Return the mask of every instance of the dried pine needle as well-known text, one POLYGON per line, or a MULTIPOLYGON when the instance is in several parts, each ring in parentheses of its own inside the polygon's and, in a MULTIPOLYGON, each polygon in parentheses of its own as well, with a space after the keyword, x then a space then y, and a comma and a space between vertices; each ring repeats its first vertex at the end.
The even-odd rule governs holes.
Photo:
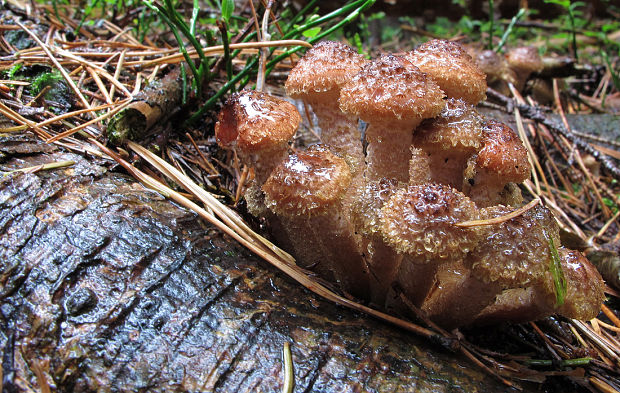
POLYGON ((294 374, 294 367, 293 363, 291 350, 289 342, 284 342, 283 349, 284 382, 282 389, 282 393, 292 393, 295 385, 294 374))
POLYGON ((531 201, 527 204, 522 207, 515 210, 505 215, 489 219, 477 220, 466 221, 454 224, 453 225, 458 227, 465 228, 482 226, 500 224, 518 216, 524 213, 535 206, 541 202, 538 198, 531 201))
POLYGON ((6 175, 12 173, 20 172, 27 173, 34 173, 43 170, 47 170, 61 168, 70 166, 75 164, 75 162, 70 160, 66 161, 61 161, 38 165, 25 168, 22 168, 6 172, 3 174, 6 175))

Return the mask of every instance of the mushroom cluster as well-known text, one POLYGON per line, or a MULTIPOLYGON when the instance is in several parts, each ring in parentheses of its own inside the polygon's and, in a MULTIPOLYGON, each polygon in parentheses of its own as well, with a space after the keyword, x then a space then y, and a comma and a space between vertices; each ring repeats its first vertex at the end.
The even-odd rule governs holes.
POLYGON ((268 219, 278 244, 296 257, 299 265, 340 286, 343 291, 391 312, 407 313, 411 303, 445 327, 502 321, 528 321, 556 313, 572 318, 587 319, 595 317, 603 300, 603 280, 584 256, 560 246, 558 225, 545 207, 537 206, 518 214, 512 214, 523 202, 518 184, 530 176, 530 166, 525 148, 518 137, 507 125, 483 117, 474 106, 486 96, 486 76, 459 44, 442 40, 433 40, 402 56, 386 54, 369 61, 339 42, 321 42, 308 51, 291 72, 285 86, 288 95, 312 107, 322 131, 322 143, 303 151, 289 152, 288 144, 301 119, 292 104, 264 93, 245 91, 234 94, 224 105, 216 125, 216 137, 221 146, 234 147, 243 163, 253 168, 254 177, 245 195, 250 212, 268 219), (368 124, 364 135, 359 131, 360 121, 368 124))

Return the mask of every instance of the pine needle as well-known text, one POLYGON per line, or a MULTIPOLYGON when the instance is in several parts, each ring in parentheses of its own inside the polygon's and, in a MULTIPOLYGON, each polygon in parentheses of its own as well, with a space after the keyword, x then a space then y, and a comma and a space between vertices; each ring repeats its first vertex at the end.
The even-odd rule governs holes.
POLYGON ((505 215, 493 218, 480 220, 476 220, 466 221, 454 224, 453 225, 458 227, 465 228, 475 227, 489 225, 493 225, 500 224, 518 216, 524 213, 540 203, 542 201, 538 198, 531 201, 527 204, 505 215))

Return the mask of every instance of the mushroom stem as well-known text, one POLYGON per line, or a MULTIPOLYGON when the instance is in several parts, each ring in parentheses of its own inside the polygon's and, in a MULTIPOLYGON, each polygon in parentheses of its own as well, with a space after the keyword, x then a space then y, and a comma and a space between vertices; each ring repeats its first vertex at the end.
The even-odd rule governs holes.
POLYGON ((368 143, 366 160, 367 162, 366 175, 367 181, 377 181, 383 178, 396 180, 400 182, 407 182, 409 177, 409 162, 411 158, 410 146, 411 146, 413 130, 417 124, 413 123, 404 123, 393 121, 374 121, 368 125, 366 133, 366 139, 368 143))
POLYGON ((338 108, 334 109, 334 102, 329 100, 318 102, 313 102, 311 106, 318 119, 319 126, 321 129, 321 141, 332 148, 336 152, 341 153, 350 165, 355 174, 360 169, 364 162, 364 156, 362 146, 361 134, 358 128, 358 117, 341 112, 338 108))
POLYGON ((357 191, 358 195, 352 206, 352 218, 355 229, 361 236, 361 249, 365 263, 369 272, 371 302, 381 307, 385 304, 386 296, 390 290, 402 259, 401 255, 397 254, 394 249, 386 244, 380 231, 381 209, 396 187, 397 182, 384 179, 380 181, 371 182, 357 191))
POLYGON ((501 285, 492 282, 488 283, 473 276, 471 269, 465 266, 462 260, 439 265, 434 285, 424 301, 421 308, 434 322, 447 329, 471 324, 479 313, 495 300, 496 295, 501 291, 501 285))
POLYGON ((444 105, 444 95, 435 82, 404 58, 391 55, 383 55, 366 65, 348 82, 341 88, 339 102, 341 110, 358 116, 369 124, 366 134, 368 144, 366 176, 369 181, 385 178, 404 182, 408 181, 408 169, 413 129, 425 118, 432 118, 440 113, 444 105))

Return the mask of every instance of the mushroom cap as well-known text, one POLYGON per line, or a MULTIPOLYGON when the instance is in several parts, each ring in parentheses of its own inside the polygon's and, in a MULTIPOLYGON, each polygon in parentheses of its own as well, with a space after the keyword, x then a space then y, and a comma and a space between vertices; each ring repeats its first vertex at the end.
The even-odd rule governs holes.
POLYGON ((437 84, 405 58, 388 54, 381 56, 364 66, 341 90, 339 102, 342 111, 355 114, 363 120, 368 122, 389 120, 393 119, 417 125, 422 119, 434 117, 440 113, 444 105, 443 100, 444 94, 437 84))
POLYGON ((413 144, 417 147, 421 147, 430 145, 434 145, 436 149, 445 150, 450 150, 455 149, 475 152, 480 148, 482 141, 482 118, 472 105, 460 99, 448 98, 445 102, 445 106, 441 113, 436 117, 432 119, 428 119, 423 122, 416 128, 413 139, 413 144))
POLYGON ((267 206, 278 215, 289 217, 318 215, 323 213, 339 203, 344 195, 351 181, 350 169, 345 160, 333 154, 325 147, 318 145, 314 145, 306 151, 292 154, 276 167, 262 187, 265 194, 265 201, 267 206))
MULTIPOLYGON (((601 305, 604 301, 604 282, 598 270, 580 252, 563 248, 558 248, 561 264, 567 287, 564 304, 558 307, 557 312, 565 317, 583 320, 590 320, 600 313, 601 305)), ((550 277, 547 287, 551 294, 549 298, 555 300, 553 285, 553 281, 550 277)))
POLYGON ((492 50, 484 50, 477 53, 474 60, 479 67, 487 76, 487 83, 493 83, 499 80, 504 80, 511 83, 516 83, 516 76, 514 71, 510 68, 504 56, 501 56, 496 52, 492 50))
POLYGON ((510 67, 511 68, 518 72, 532 73, 533 72, 540 72, 544 66, 542 59, 539 54, 537 48, 530 46, 523 47, 514 48, 507 52, 506 59, 510 67))
POLYGON ((247 154, 256 153, 286 146, 294 134, 301 120, 301 116, 293 104, 265 93, 249 90, 245 90, 234 94, 227 100, 219 114, 215 129, 215 133, 218 143, 222 146, 236 145, 242 153, 247 154))
MULTIPOLYGON (((551 256, 548 236, 554 240, 554 244, 560 244, 558 227, 549 210, 541 206, 536 206, 522 214, 500 224, 489 227, 485 239, 481 240, 476 248, 466 259, 471 265, 474 276, 486 282, 493 282, 501 285, 506 288, 524 287, 544 280, 546 274, 549 270, 549 263, 551 256)), ((499 217, 510 213, 513 209, 500 205, 481 209, 481 215, 485 218, 499 217)))
POLYGON ((330 93, 335 94, 334 99, 338 99, 338 93, 342 85, 351 79, 367 61, 364 57, 348 46, 340 42, 330 41, 323 41, 318 43, 305 54, 291 71, 285 84, 286 92, 290 97, 304 99, 311 101, 318 99, 326 99, 325 95, 330 93))
POLYGON ((463 194, 447 186, 436 184, 424 184, 422 185, 411 185, 404 189, 396 191, 382 208, 381 228, 385 242, 394 247, 397 252, 404 253, 418 257, 423 261, 453 259, 461 257, 474 248, 478 241, 479 236, 476 230, 454 226, 455 223, 471 220, 477 217, 477 210, 473 202, 463 194))
POLYGON ((478 152, 478 156, 476 160, 476 165, 478 169, 486 170, 487 174, 493 174, 505 183, 511 182, 520 183, 527 179, 530 173, 530 165, 527 156, 527 151, 519 137, 505 124, 494 120, 488 120, 483 130, 483 148, 478 152))
POLYGON ((460 44, 445 40, 433 39, 421 45, 413 51, 407 53, 406 57, 422 71, 430 75, 439 85, 448 97, 460 98, 474 105, 486 98, 486 76, 460 44))

